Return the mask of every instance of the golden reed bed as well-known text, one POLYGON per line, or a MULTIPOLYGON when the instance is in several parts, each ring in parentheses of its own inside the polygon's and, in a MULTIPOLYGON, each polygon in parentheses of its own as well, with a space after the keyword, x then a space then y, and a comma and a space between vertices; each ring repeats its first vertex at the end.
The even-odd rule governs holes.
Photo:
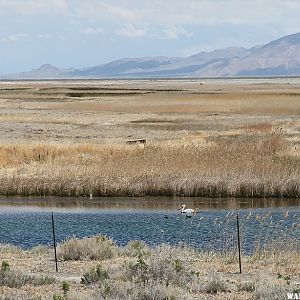
POLYGON ((257 134, 249 133, 238 139, 217 142, 207 146, 194 142, 174 142, 149 144, 144 147, 119 145, 79 144, 75 145, 45 144, 20 144, 0 146, 0 194, 5 195, 23 195, 88 196, 92 194, 96 196, 195 196, 218 197, 300 197, 299 177, 300 171, 299 157, 291 155, 289 146, 280 133, 271 132, 257 134))

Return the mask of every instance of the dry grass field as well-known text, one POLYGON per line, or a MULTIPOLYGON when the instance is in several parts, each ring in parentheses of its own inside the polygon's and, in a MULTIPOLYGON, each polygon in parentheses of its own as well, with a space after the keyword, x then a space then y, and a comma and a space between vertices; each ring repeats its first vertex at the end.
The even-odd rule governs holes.
POLYGON ((300 197, 300 83, 220 82, 201 82, 197 80, 122 80, 118 81, 72 81, 0 82, 0 195, 47 195, 70 196, 75 195, 120 196, 166 195, 224 197, 230 196, 249 197, 300 197), (146 146, 126 145, 126 140, 146 139, 146 146))

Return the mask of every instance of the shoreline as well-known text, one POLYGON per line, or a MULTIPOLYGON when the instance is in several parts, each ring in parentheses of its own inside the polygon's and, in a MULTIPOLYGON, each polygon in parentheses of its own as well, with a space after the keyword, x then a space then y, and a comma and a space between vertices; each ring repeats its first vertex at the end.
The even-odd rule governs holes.
MULTIPOLYGON (((187 195, 185 196, 178 194, 165 195, 154 192, 153 194, 139 195, 140 194, 134 195, 129 194, 121 195, 117 194, 109 195, 110 194, 100 195, 96 194, 93 198, 97 199, 100 201, 108 198, 113 199, 124 198, 129 199, 148 198, 148 199, 152 198, 154 199, 158 197, 161 198, 165 198, 177 200, 182 199, 185 201, 191 199, 206 199, 210 201, 209 199, 219 200, 224 201, 232 199, 240 199, 245 200, 249 199, 256 200, 267 200, 271 199, 282 200, 286 199, 293 200, 299 200, 300 205, 300 194, 295 196, 290 196, 289 192, 282 194, 284 195, 272 194, 265 195, 257 194, 253 194, 253 196, 248 194, 243 197, 242 195, 234 195, 230 194, 226 196, 216 196, 216 194, 207 194, 202 192, 198 195, 187 195)), ((29 194, 25 193, 21 195, 19 194, 0 194, 0 198, 2 197, 7 199, 12 198, 24 199, 37 198, 45 199, 46 198, 77 199, 84 199, 88 202, 89 194, 76 194, 72 195, 67 193, 62 195, 58 193, 48 194, 29 194)))
POLYGON ((115 206, 132 208, 141 206, 147 208, 157 207, 158 208, 178 208, 183 201, 190 205, 195 205, 199 208, 214 209, 222 208, 227 209, 250 208, 281 207, 300 206, 300 199, 296 197, 290 198, 281 197, 281 198, 272 197, 264 198, 253 198, 229 197, 220 198, 176 196, 158 196, 128 197, 119 196, 113 197, 94 197, 90 198, 90 196, 49 196, 45 195, 41 196, 32 195, 28 196, 12 195, 0 195, 0 206, 13 204, 22 206, 23 204, 35 206, 43 206, 47 207, 47 202, 51 207, 57 204, 60 206, 64 206, 64 204, 68 206, 76 206, 80 205, 90 207, 99 207, 109 205, 113 208, 115 206))

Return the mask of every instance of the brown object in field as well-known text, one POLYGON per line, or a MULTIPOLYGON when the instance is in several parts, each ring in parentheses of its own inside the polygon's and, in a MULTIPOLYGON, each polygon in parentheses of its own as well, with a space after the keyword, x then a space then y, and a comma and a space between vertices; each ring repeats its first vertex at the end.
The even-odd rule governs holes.
POLYGON ((147 145, 146 144, 146 139, 138 139, 134 140, 130 140, 126 141, 127 146, 128 145, 141 144, 147 145))

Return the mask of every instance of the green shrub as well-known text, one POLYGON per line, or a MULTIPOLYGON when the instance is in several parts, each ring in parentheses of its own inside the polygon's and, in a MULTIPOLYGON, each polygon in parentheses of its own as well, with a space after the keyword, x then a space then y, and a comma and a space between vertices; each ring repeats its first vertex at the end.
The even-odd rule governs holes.
POLYGON ((81 283, 84 284, 90 284, 100 282, 100 283, 104 283, 109 277, 107 270, 103 270, 101 265, 99 265, 94 268, 92 268, 89 272, 85 273, 81 279, 81 283))
POLYGON ((175 269, 176 272, 179 273, 182 271, 183 271, 183 267, 182 263, 179 259, 175 259, 173 263, 173 265, 175 269))
POLYGON ((124 253, 126 256, 133 257, 137 257, 143 255, 143 256, 148 254, 149 252, 149 247, 142 241, 135 240, 128 242, 128 243, 124 248, 124 253))
POLYGON ((5 272, 10 270, 10 266, 8 262, 7 261, 3 261, 2 260, 1 271, 5 272))
POLYGON ((195 276, 193 272, 187 270, 182 262, 181 257, 185 250, 179 251, 174 247, 166 245, 160 245, 153 249, 146 255, 139 255, 136 260, 125 263, 124 268, 124 274, 126 279, 130 281, 134 281, 141 284, 145 285, 149 281, 160 283, 168 285, 171 284, 175 286, 183 287, 187 285, 195 276))
POLYGON ((64 295, 65 298, 67 298, 67 293, 69 292, 70 288, 70 284, 67 282, 65 280, 62 284, 62 288, 64 295))
POLYGON ((142 256, 138 257, 136 262, 133 262, 125 263, 125 271, 126 277, 130 279, 131 280, 135 280, 141 283, 145 284, 149 279, 151 275, 149 272, 149 267, 148 265, 142 256))

